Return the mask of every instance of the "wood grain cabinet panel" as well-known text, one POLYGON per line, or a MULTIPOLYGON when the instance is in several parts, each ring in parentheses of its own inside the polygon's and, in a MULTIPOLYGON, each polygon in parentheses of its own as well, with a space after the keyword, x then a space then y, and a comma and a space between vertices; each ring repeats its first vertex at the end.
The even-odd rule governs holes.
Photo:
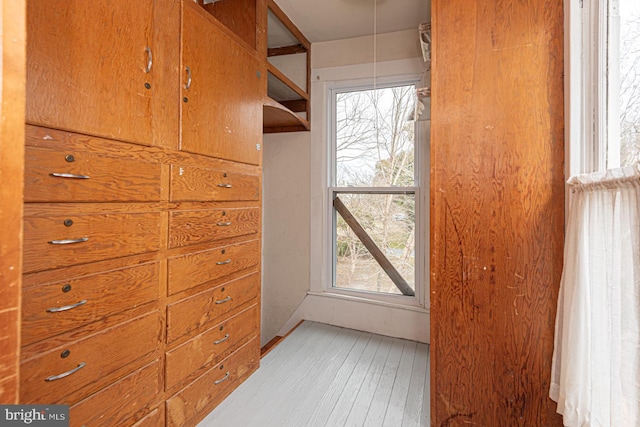
POLYGON ((131 320, 77 341, 73 341, 59 346, 30 359, 23 361, 21 365, 21 403, 59 402, 73 392, 86 386, 90 386, 87 394, 98 390, 114 380, 108 375, 146 355, 155 352, 162 336, 160 315, 157 311, 131 320))
POLYGON ((193 424, 204 416, 218 404, 238 385, 257 369, 259 362, 259 343, 257 338, 250 341, 226 359, 205 373, 195 381, 172 397, 167 400, 167 426, 180 427, 193 424))
POLYGON ((257 233, 259 225, 261 212, 259 208, 227 208, 223 209, 176 211, 170 212, 169 221, 169 247, 180 247, 194 244, 257 233))
POLYGON ((98 151, 81 151, 61 147, 56 150, 37 148, 27 146, 25 150, 25 187, 24 194, 25 202, 69 202, 140 201, 160 201, 161 187, 160 183, 161 165, 129 158, 108 156, 98 151))
MULTIPOLYGON (((27 41, 26 122, 125 141, 152 144, 152 118, 151 100, 154 89, 154 65, 151 60, 154 51, 153 38, 153 24, 154 0, 106 0, 84 1, 52 0, 27 2, 27 32, 31 35, 27 41)), ((156 56, 155 61, 162 60, 156 56)))
POLYGON ((256 201, 260 199, 261 184, 259 175, 236 173, 228 172, 217 169, 171 165, 171 201, 256 201))
POLYGON ((167 391, 201 369, 218 363, 227 355, 245 341, 248 337, 257 333, 259 320, 258 306, 254 306, 206 331, 167 353, 166 358, 166 377, 165 382, 167 391))
POLYGON ((558 289, 562 277, 565 197, 564 154, 564 25, 563 2, 536 0, 522 2, 433 0, 433 53, 431 115, 431 229, 430 332, 431 424, 435 426, 562 426, 561 416, 556 413, 557 405, 549 397, 558 289))
POLYGON ((181 150, 239 162, 258 165, 261 161, 260 145, 262 141, 262 114, 263 80, 260 61, 246 50, 239 47, 235 41, 225 33, 208 13, 195 3, 188 1, 183 1, 182 64, 183 81, 182 98, 181 150))
POLYGON ((160 212, 135 213, 83 214, 75 215, 71 213, 67 215, 55 214, 48 216, 24 216, 24 263, 23 268, 25 272, 41 271, 51 269, 158 250, 160 246, 160 234, 161 216, 160 212))
POLYGON ((159 263, 155 262, 81 277, 72 277, 67 280, 44 284, 23 289, 22 312, 22 344, 26 345, 82 326, 105 317, 154 300, 158 298, 159 274, 159 263))
MULTIPOLYGON (((157 417, 158 409, 154 409, 157 397, 161 390, 161 375, 160 362, 156 360, 119 380, 70 408, 70 427, 88 426, 95 427, 108 427, 130 425, 136 421, 141 422, 146 418, 145 414, 157 417)), ((155 424, 154 427, 158 427, 163 424, 155 424)))
POLYGON ((167 310, 167 342, 171 343, 181 337, 194 334, 210 325, 218 323, 250 302, 258 300, 260 293, 260 277, 258 273, 254 273, 216 287, 168 305, 167 310))
POLYGON ((165 407, 163 402, 160 406, 156 408, 143 418, 131 426, 133 427, 161 427, 165 426, 165 407))
POLYGON ((170 295, 174 294, 205 283, 257 265, 260 261, 260 240, 252 240, 252 241, 209 249, 180 256, 169 258, 168 263, 169 280, 168 289, 170 295))

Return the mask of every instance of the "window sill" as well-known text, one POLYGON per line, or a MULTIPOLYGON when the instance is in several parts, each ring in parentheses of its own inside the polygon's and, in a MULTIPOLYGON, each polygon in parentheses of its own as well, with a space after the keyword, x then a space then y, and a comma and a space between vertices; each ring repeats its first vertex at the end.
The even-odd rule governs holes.
POLYGON ((430 310, 421 305, 415 297, 384 295, 373 293, 367 293, 338 289, 332 289, 321 292, 310 291, 306 294, 320 297, 324 297, 369 304, 381 306, 396 309, 411 311, 428 314, 430 310))

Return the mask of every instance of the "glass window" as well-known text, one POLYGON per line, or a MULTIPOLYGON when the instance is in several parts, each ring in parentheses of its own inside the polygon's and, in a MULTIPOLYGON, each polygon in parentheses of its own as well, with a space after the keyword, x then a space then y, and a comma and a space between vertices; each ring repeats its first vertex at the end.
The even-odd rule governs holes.
POLYGON ((416 270, 416 230, 418 182, 418 173, 415 113, 417 97, 415 83, 381 87, 347 88, 332 91, 333 142, 331 195, 333 202, 333 288, 409 296, 415 296, 416 270))
POLYGON ((619 15, 615 16, 615 9, 611 18, 613 25, 619 24, 619 34, 613 29, 612 35, 619 37, 616 43, 611 44, 612 48, 619 47, 618 55, 613 54, 614 58, 618 56, 619 60, 617 66, 619 70, 619 96, 617 101, 619 106, 620 137, 620 166, 631 165, 640 161, 640 0, 619 0, 619 15))

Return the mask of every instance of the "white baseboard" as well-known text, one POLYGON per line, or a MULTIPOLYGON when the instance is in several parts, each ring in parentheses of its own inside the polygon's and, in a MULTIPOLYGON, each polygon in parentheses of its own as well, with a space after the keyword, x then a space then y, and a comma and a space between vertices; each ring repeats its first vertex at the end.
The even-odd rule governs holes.
POLYGON ((309 293, 297 309, 280 330, 278 335, 284 336, 302 320, 314 321, 331 325, 426 343, 430 342, 430 318, 428 310, 409 307, 375 304, 361 300, 350 299, 332 295, 315 294, 309 293))

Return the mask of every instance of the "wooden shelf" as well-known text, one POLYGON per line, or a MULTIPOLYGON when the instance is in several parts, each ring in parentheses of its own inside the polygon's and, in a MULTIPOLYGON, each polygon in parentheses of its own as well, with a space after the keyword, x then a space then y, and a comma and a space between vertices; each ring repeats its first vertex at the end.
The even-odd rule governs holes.
POLYGON ((293 132, 310 130, 309 122, 280 103, 268 97, 266 97, 263 102, 263 133, 293 132))
POLYGON ((268 77, 267 86, 267 97, 264 102, 263 116, 264 120, 263 133, 310 131, 310 53, 311 44, 273 0, 267 0, 267 53, 266 64, 268 77))

